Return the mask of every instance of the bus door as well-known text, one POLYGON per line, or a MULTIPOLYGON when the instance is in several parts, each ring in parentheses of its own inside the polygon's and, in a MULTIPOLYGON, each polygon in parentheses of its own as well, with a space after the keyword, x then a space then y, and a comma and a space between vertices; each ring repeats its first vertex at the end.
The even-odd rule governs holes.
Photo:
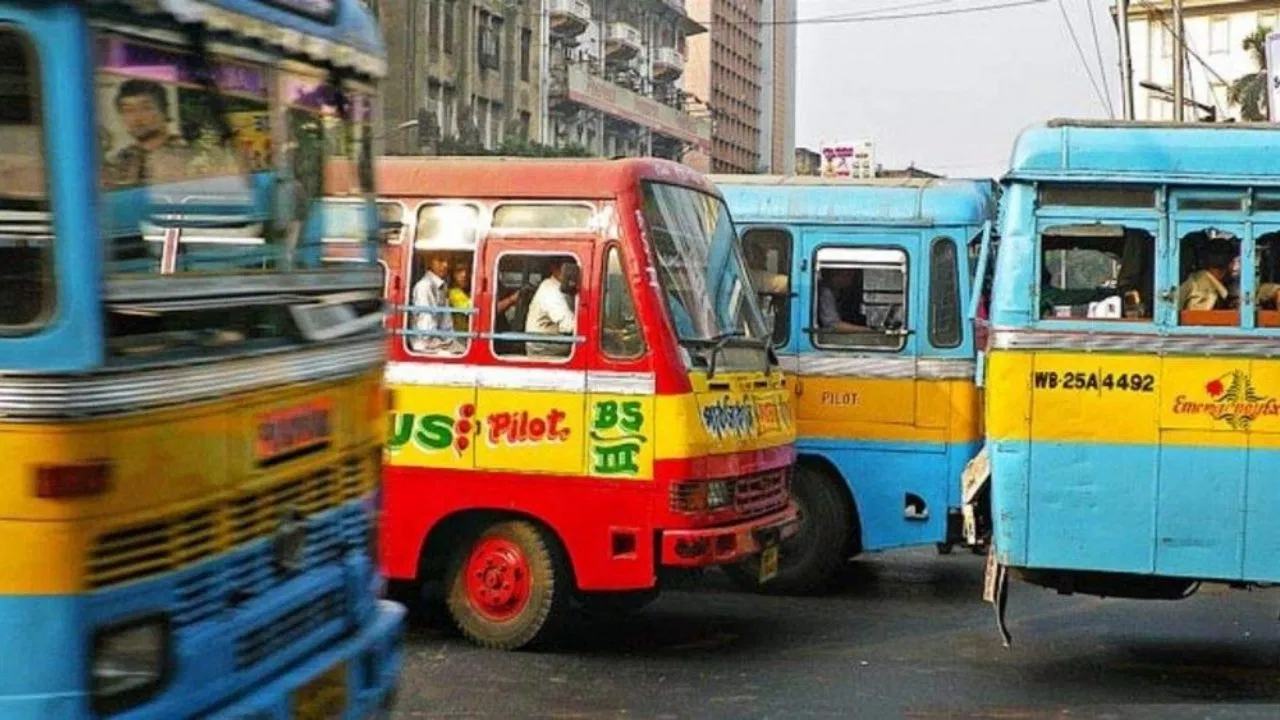
MULTIPOLYGON (((1246 517, 1241 506, 1248 484, 1248 421, 1237 415, 1238 402, 1246 402, 1256 389, 1249 358, 1178 353, 1163 357, 1159 381, 1162 386, 1159 434, 1155 564, 1155 573, 1174 576, 1236 578, 1243 571, 1246 517)), ((1171 224, 1168 282, 1164 297, 1174 300, 1174 322, 1182 333, 1191 335, 1229 332, 1241 326, 1239 283, 1245 228, 1242 224, 1217 221, 1210 217, 1188 220, 1181 217, 1171 224)), ((1188 204, 1186 198, 1176 198, 1181 210, 1188 204)))
POLYGON ((586 475, 586 404, 588 356, 595 350, 586 338, 595 316, 593 241, 589 239, 568 240, 544 236, 534 239, 491 236, 484 244, 476 285, 482 289, 476 305, 480 313, 481 341, 488 343, 490 360, 477 374, 476 468, 482 470, 579 476, 586 475))
POLYGON ((945 473, 946 427, 920 428, 917 374, 921 304, 917 298, 920 237, 914 232, 869 232, 865 233, 817 233, 806 243, 812 250, 800 269, 809 294, 804 330, 807 337, 799 355, 798 432, 806 441, 829 447, 830 453, 850 465, 842 471, 849 480, 858 504, 865 548, 885 548, 933 541, 945 523, 948 494, 944 484, 934 480, 945 473))

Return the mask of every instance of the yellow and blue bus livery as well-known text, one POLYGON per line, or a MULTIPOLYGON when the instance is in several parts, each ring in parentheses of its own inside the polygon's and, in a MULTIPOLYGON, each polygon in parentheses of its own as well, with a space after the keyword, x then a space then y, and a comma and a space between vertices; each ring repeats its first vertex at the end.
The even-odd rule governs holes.
POLYGON ((1003 607, 1010 575, 1056 590, 1112 597, 1175 599, 1187 597, 1204 581, 1241 586, 1280 581, 1280 358, 1280 168, 1275 151, 1280 133, 1274 126, 1053 122, 1026 130, 1017 141, 1004 185, 1000 221, 1001 246, 992 289, 992 332, 986 371, 992 541, 985 597, 1003 607))
MULTIPOLYGON (((331 161, 369 165, 369 103, 386 63, 376 23, 360 3, 234 0, 0 3, 0 73, 8 90, 0 116, 0 350, 0 450, 7 459, 0 508, 0 718, 366 718, 383 711, 392 697, 400 667, 403 608, 379 599, 376 528, 386 414, 375 211, 368 201, 367 264, 327 268, 313 257, 324 232, 310 216, 327 189, 314 184, 331 161)), ((345 178, 371 199, 370 171, 345 178)))
POLYGON ((945 551, 960 540, 960 474, 981 445, 980 398, 975 383, 975 338, 967 315, 978 251, 995 213, 996 183, 976 180, 857 180, 815 177, 723 176, 715 178, 743 232, 743 241, 756 288, 771 309, 779 356, 794 380, 798 465, 793 493, 804 518, 798 537, 783 549, 782 568, 770 587, 780 592, 801 592, 821 586, 839 565, 858 553, 933 544, 945 551))

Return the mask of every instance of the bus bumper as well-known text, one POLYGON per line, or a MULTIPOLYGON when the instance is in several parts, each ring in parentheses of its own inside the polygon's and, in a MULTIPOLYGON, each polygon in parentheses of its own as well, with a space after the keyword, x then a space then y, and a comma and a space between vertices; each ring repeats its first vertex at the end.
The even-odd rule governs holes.
POLYGON ((736 563, 761 553, 764 549, 794 535, 798 529, 798 510, 792 502, 782 511, 733 525, 683 530, 666 530, 661 533, 661 566, 687 568, 736 563))
POLYGON ((345 720, 364 720, 388 715, 394 701, 403 655, 403 628, 405 608, 391 601, 380 601, 374 619, 358 633, 284 673, 234 705, 213 712, 209 717, 219 720, 281 720, 299 718, 341 718, 345 720), (339 684, 325 681, 345 676, 345 693, 339 684))

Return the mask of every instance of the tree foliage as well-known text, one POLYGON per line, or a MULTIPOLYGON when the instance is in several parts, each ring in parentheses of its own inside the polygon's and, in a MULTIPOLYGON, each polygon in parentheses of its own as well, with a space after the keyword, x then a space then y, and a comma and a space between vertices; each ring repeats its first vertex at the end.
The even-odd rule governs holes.
POLYGON ((1269 115, 1268 100, 1268 84, 1265 47, 1268 29, 1260 27, 1242 41, 1242 46, 1250 55, 1259 70, 1242 76, 1231 83, 1228 89, 1228 102, 1241 108, 1241 119, 1248 121, 1266 121, 1269 115))

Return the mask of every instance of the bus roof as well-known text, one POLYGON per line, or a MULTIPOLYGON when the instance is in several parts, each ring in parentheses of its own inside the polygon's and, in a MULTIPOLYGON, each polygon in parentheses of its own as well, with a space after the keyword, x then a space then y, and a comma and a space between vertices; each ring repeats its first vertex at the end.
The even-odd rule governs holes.
MULTIPOLYGON (((122 0, 140 13, 155 13, 157 6, 181 22, 198 22, 218 30, 232 29, 238 35, 259 39, 294 54, 352 69, 373 77, 383 77, 386 73, 385 49, 377 20, 360 0, 122 0), (289 29, 293 33, 280 33, 279 28, 289 29)), ((93 0, 104 4, 108 0, 93 0)))
POLYGON ((431 156, 388 156, 378 158, 377 192, 384 197, 543 199, 610 199, 624 191, 633 189, 642 181, 655 181, 681 185, 719 196, 717 189, 699 173, 684 165, 672 161, 650 158, 601 159, 553 158, 519 158, 484 156, 447 157, 431 156))
POLYGON ((826 224, 903 224, 924 225, 979 224, 994 216, 996 186, 993 180, 931 179, 856 179, 807 176, 776 176, 718 175, 710 178, 720 186, 736 222, 818 222, 826 224))
POLYGON ((1233 185, 1280 185, 1280 126, 1260 123, 1186 123, 1055 120, 1026 129, 1017 138, 1006 180, 1039 181, 1096 181, 1233 185))

